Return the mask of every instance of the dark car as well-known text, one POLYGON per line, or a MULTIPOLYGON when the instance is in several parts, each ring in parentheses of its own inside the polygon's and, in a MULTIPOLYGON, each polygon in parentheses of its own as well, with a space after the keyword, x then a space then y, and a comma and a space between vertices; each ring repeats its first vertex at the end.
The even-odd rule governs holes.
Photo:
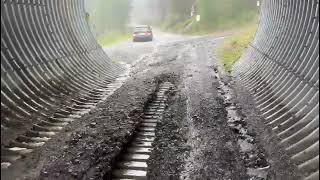
POLYGON ((142 25, 140 26, 136 26, 133 33, 133 40, 134 42, 143 41, 152 41, 153 39, 153 35, 152 28, 150 26, 146 25, 142 25))

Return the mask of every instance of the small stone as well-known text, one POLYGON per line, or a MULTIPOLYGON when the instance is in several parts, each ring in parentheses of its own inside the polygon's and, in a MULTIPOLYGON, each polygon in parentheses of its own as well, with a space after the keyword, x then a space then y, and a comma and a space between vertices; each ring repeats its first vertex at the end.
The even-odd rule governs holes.
POLYGON ((92 128, 95 128, 97 123, 91 123, 88 125, 92 128))
POLYGON ((71 173, 71 175, 75 178, 79 177, 77 176, 79 175, 75 172, 71 173))
POLYGON ((47 177, 48 177, 48 172, 46 171, 42 171, 41 174, 42 176, 47 177))
POLYGON ((1 169, 7 169, 10 165, 11 167, 11 163, 7 162, 3 162, 2 164, 1 162, 1 169))
POLYGON ((249 136, 255 137, 257 135, 253 128, 249 127, 251 128, 248 128, 247 133, 249 136))

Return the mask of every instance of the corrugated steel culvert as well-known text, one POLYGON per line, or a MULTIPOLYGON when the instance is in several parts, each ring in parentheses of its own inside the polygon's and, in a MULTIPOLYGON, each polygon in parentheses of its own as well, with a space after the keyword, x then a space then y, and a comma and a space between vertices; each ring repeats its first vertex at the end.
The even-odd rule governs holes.
POLYGON ((97 43, 91 32, 85 20, 84 4, 83 0, 1 0, 1 157, 2 161, 12 161, 19 156, 11 155, 10 150, 15 150, 17 154, 27 152, 26 149, 9 149, 16 147, 28 148, 39 145, 47 139, 41 139, 42 134, 51 135, 47 130, 53 131, 59 130, 61 126, 68 122, 64 117, 88 107, 88 102, 96 103, 102 95, 111 89, 105 85, 114 81, 120 74, 124 72, 125 68, 112 62, 97 43), (29 144, 19 144, 19 139, 28 140, 29 144), (32 136, 32 139, 25 136, 18 136, 26 133, 32 136))
POLYGON ((236 65, 234 74, 237 75, 254 96, 258 106, 267 124, 273 128, 273 132, 281 139, 280 143, 284 146, 292 161, 298 165, 298 169, 303 173, 306 179, 311 180, 319 178, 319 0, 265 0, 263 3, 260 20, 260 24, 254 41, 251 46, 242 57, 240 62, 236 65))

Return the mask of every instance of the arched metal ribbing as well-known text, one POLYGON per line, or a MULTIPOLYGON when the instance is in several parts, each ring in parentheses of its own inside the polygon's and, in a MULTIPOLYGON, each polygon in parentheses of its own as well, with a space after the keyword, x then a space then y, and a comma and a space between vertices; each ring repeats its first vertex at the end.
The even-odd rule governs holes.
MULTIPOLYGON (((97 43, 90 31, 85 19, 84 4, 83 0, 1 0, 1 155, 6 154, 8 147, 16 147, 14 144, 10 145, 18 136, 31 144, 26 144, 20 143, 20 148, 39 145, 33 142, 41 142, 48 133, 41 134, 41 131, 47 130, 41 126, 34 125, 41 122, 49 127, 66 122, 59 120, 59 115, 72 112, 75 109, 69 108, 75 98, 80 105, 83 102, 79 98, 86 94, 94 95, 99 93, 99 89, 105 86, 119 76, 125 70, 122 66, 112 63, 108 57, 97 43), (37 135, 38 139, 26 134, 37 135)), ((11 160, 15 158, 5 160, 1 158, 3 163, 11 160)))
POLYGON ((234 69, 234 74, 241 80, 254 96, 258 106, 262 113, 265 119, 267 124, 273 128, 273 133, 280 138, 280 142, 285 148, 291 159, 298 167, 305 176, 306 180, 314 180, 319 178, 319 0, 264 0, 262 8, 260 23, 255 39, 247 51, 236 65, 234 69))

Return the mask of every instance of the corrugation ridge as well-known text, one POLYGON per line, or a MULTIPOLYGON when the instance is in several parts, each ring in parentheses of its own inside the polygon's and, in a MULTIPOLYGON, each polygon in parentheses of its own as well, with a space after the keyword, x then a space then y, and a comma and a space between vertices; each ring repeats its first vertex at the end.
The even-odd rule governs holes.
POLYGON ((258 108, 261 112, 266 124, 270 126, 274 135, 280 139, 280 144, 284 146, 292 161, 306 178, 303 179, 316 179, 319 175, 319 155, 319 65, 319 0, 313 0, 298 1, 294 0, 266 0, 262 3, 260 22, 255 38, 248 50, 235 65, 233 73, 244 85, 254 97, 258 108))

